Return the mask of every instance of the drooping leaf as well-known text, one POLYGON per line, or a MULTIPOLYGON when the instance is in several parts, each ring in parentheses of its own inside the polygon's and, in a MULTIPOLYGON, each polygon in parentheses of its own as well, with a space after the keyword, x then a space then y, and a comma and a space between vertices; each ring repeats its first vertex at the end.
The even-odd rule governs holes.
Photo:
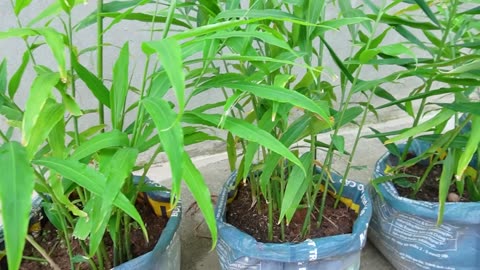
POLYGON ((73 62, 73 66, 80 79, 86 84, 88 88, 97 99, 104 105, 110 109, 110 97, 109 99, 110 94, 107 88, 100 79, 91 72, 86 68, 79 63, 78 61, 74 60, 73 62))
POLYGON ((201 173, 200 173, 191 160, 187 153, 183 153, 183 157, 184 179, 187 186, 191 192, 201 211, 212 236, 212 249, 214 248, 217 242, 217 230, 214 213, 211 200, 210 193, 201 173))
POLYGON ((180 185, 183 172, 183 155, 184 151, 183 132, 179 122, 175 114, 169 105, 167 101, 157 97, 149 97, 143 100, 142 99, 142 104, 152 119, 156 127, 159 138, 163 148, 169 160, 172 173, 172 192, 176 197, 171 199, 178 199, 180 192, 180 185))
POLYGON ((33 129, 41 111, 43 107, 50 95, 53 88, 59 81, 60 77, 58 73, 42 73, 35 78, 33 82, 31 87, 29 96, 26 102, 24 115, 22 123, 22 139, 23 145, 30 141, 30 137, 32 136, 35 131, 33 129))
MULTIPOLYGON (((268 85, 261 85, 249 82, 239 81, 241 82, 226 82, 222 83, 221 87, 226 87, 243 91, 251 93, 259 97, 282 103, 286 103, 308 110, 317 114, 323 119, 329 123, 329 113, 328 106, 326 102, 317 103, 305 96, 295 91, 290 90, 286 89, 286 88, 268 85)), ((214 87, 216 85, 211 85, 214 87)))
MULTIPOLYGON (((250 141, 257 143, 283 156, 298 166, 302 167, 300 160, 286 147, 269 133, 245 121, 244 121, 230 117, 226 117, 223 123, 223 129, 227 130, 239 137, 244 139, 250 141)), ((218 126, 221 122, 223 116, 214 114, 192 113, 192 114, 207 122, 214 126, 218 126)))
POLYGON ((9 82, 8 87, 8 92, 10 97, 13 98, 15 95, 17 91, 24 73, 26 67, 30 59, 30 55, 28 51, 29 50, 25 51, 23 55, 21 64, 17 70, 12 76, 9 82))
POLYGON ((421 133, 446 121, 452 117, 455 113, 454 111, 446 109, 442 109, 437 115, 430 119, 420 124, 413 128, 409 129, 403 133, 394 137, 390 139, 385 142, 387 144, 391 143, 417 135, 421 133))
POLYGON ((123 132, 116 130, 112 130, 112 131, 99 134, 82 144, 74 151, 70 158, 70 159, 75 160, 79 160, 92 154, 102 149, 113 147, 124 147, 129 145, 129 139, 127 134, 123 132))
POLYGON ((3 173, 0 183, 0 200, 2 207, 1 215, 3 222, 3 232, 9 269, 18 269, 21 261, 29 222, 29 216, 31 208, 31 198, 34 187, 34 172, 27 157, 26 151, 21 145, 16 142, 9 142, 0 146, 0 168, 3 173))
POLYGON ((58 103, 51 99, 47 99, 45 104, 39 114, 37 120, 34 125, 32 134, 29 139, 26 143, 27 154, 30 159, 33 157, 38 148, 47 138, 49 134, 58 122, 62 120, 64 116, 65 110, 64 106, 58 103))
POLYGON ((466 145, 463 152, 462 152, 458 161, 457 170, 454 177, 458 180, 462 179, 466 169, 472 158, 475 153, 476 153, 480 143, 480 115, 474 115, 472 119, 471 131, 466 145))
POLYGON ((164 70, 165 70, 172 86, 175 92, 178 103, 179 109, 179 114, 182 114, 185 104, 185 76, 183 70, 183 65, 181 48, 177 41, 171 38, 167 38, 156 42, 144 43, 142 47, 146 46, 150 48, 156 52, 164 70))

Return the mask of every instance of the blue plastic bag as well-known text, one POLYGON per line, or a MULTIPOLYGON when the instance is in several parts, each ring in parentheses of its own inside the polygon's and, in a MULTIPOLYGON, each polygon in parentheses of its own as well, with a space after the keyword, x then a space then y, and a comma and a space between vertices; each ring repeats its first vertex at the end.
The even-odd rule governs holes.
MULTIPOLYGON (((417 201, 399 196, 397 191, 391 182, 378 185, 384 200, 372 189, 373 215, 368 234, 370 240, 397 269, 435 269, 468 270, 480 269, 480 203, 474 202, 446 203, 442 226, 437 227, 436 224, 439 204, 434 202, 417 201)), ((389 153, 385 153, 376 164, 374 172, 374 179, 383 176, 387 164, 390 165, 389 153)), ((428 144, 420 141, 414 141, 410 151, 417 155, 428 149, 428 144)), ((405 145, 399 145, 400 149, 405 145)))
MULTIPOLYGON (((216 209, 216 217, 219 236, 217 251, 222 269, 237 270, 243 269, 274 270, 280 269, 297 270, 307 270, 318 269, 327 270, 360 269, 360 253, 366 242, 368 225, 372 212, 370 198, 364 185, 347 179, 344 192, 342 196, 350 199, 359 206, 359 216, 355 222, 352 234, 347 234, 306 240, 304 242, 292 244, 288 243, 279 244, 258 242, 252 237, 226 222, 226 205, 229 191, 235 183, 236 173, 233 173, 226 182, 218 198, 216 209)), ((335 189, 339 187, 341 179, 338 175, 333 175, 335 189)))

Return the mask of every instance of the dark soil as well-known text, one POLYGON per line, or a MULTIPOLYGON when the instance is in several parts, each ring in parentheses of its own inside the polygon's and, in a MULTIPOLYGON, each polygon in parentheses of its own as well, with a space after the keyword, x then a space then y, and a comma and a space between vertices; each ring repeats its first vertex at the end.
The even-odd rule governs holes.
MULTIPOLYGON (((156 216, 149 205, 142 203, 137 203, 136 206, 144 222, 148 232, 149 240, 147 244, 139 226, 132 226, 131 237, 131 244, 133 256, 137 257, 146 253, 152 250, 156 244, 169 218, 160 217, 156 216)), ((55 263, 57 263, 61 269, 70 269, 70 260, 64 240, 61 240, 55 228, 50 222, 46 222, 40 234, 34 237, 37 242, 48 252, 55 263)), ((34 269, 43 270, 52 269, 48 263, 44 262, 38 262, 24 259, 20 268, 22 270, 29 270, 34 269)), ((108 233, 104 238, 109 261, 105 263, 105 268, 109 269, 113 267, 113 243, 108 233)), ((24 256, 29 256, 43 259, 36 249, 27 242, 25 247, 24 256)), ((72 246, 75 254, 83 254, 79 241, 72 239, 72 246)), ((75 269, 79 269, 83 270, 90 269, 89 263, 80 263, 75 265, 75 269)))
MULTIPOLYGON (((409 187, 403 187, 399 185, 394 182, 395 187, 397 190, 400 196, 413 199, 422 201, 437 202, 439 201, 439 182, 442 171, 442 165, 435 165, 425 180, 422 186, 418 192, 414 197, 411 196, 413 189, 409 187)), ((412 166, 404 169, 403 168, 402 173, 413 175, 420 177, 426 172, 427 166, 420 164, 416 164, 412 166)), ((453 184, 449 187, 449 193, 454 193, 460 196, 460 202, 466 202, 470 201, 468 195, 466 191, 464 192, 463 196, 459 195, 456 186, 457 185, 453 184)), ((418 180, 415 178, 410 178, 408 179, 411 183, 415 183, 418 180)), ((452 179, 452 183, 456 180, 452 179)))
MULTIPOLYGON (((304 220, 308 210, 304 208, 298 210, 290 222, 289 226, 285 226, 285 242, 281 238, 281 225, 277 225, 277 220, 274 218, 279 216, 278 212, 274 213, 273 241, 268 241, 268 207, 263 203, 259 213, 256 206, 252 207, 252 199, 249 186, 240 185, 236 198, 227 208, 227 222, 257 239, 257 241, 266 243, 271 242, 275 243, 290 242, 300 242, 309 239, 342 234, 347 234, 352 232, 353 225, 357 215, 354 211, 346 206, 341 202, 336 209, 332 208, 335 201, 334 197, 328 196, 321 226, 317 228, 317 224, 318 210, 314 210, 311 219, 311 223, 309 231, 305 238, 301 238, 301 232, 304 220)), ((321 192, 316 200, 316 205, 320 207, 321 197, 321 192)))

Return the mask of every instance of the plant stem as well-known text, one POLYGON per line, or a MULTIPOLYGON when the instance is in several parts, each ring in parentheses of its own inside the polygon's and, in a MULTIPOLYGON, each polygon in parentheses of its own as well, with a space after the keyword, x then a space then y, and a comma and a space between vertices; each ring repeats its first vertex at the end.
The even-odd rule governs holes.
POLYGON ((5 143, 9 142, 9 140, 5 134, 0 130, 0 136, 4 141, 5 143))
MULTIPOLYGON (((70 13, 68 15, 68 29, 67 33, 69 46, 70 66, 71 86, 72 96, 74 100, 76 97, 76 86, 74 76, 74 70, 73 66, 74 58, 76 57, 74 53, 73 42, 73 34, 72 17, 70 13)), ((78 116, 73 116, 74 134, 74 139, 77 146, 81 145, 80 144, 79 133, 78 120, 78 116)))
POLYGON ((61 269, 53 260, 48 254, 43 247, 38 244, 33 238, 32 236, 27 234, 26 238, 29 243, 43 256, 54 270, 61 270, 61 269))
MULTIPOLYGON (((103 10, 103 0, 97 0, 97 12, 96 16, 97 22, 97 76, 100 81, 103 81, 103 34, 104 36, 103 29, 103 18, 102 14, 103 10)), ((103 104, 99 101, 98 105, 99 119, 99 124, 102 125, 105 123, 104 108, 103 104)), ((102 133, 104 130, 102 128, 102 133)))
MULTIPOLYGON (((453 0, 450 6, 449 12, 449 16, 445 30, 444 30, 440 45, 436 53, 433 64, 439 61, 442 55, 442 53, 446 45, 446 42, 451 30, 454 18, 455 18, 457 10, 456 9, 458 4, 456 0, 453 0)), ((426 104, 427 100, 427 97, 423 97, 416 115, 415 114, 413 125, 412 123, 412 128, 418 125, 425 109, 426 104)), ((414 138, 411 137, 407 140, 404 152, 402 154, 401 161, 404 161, 406 158, 410 147, 412 143, 414 138)), ((432 73, 427 82, 427 84, 424 92, 427 93, 430 91, 432 86, 434 77, 437 76, 432 73)))

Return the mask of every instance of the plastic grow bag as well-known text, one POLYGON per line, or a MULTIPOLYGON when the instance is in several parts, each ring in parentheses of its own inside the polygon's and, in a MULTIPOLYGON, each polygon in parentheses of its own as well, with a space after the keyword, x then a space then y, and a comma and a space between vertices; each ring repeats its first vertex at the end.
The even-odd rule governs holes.
MULTIPOLYGON (((169 220, 153 250, 143 255, 115 267, 112 269, 119 270, 132 270, 157 269, 180 270, 181 266, 181 243, 178 229, 180 224, 182 213, 182 207, 180 201, 174 209, 170 209, 170 193, 167 191, 149 191, 139 194, 141 197, 146 198, 155 212, 157 216, 168 216, 169 220)), ((41 229, 41 221, 43 217, 40 197, 37 196, 32 199, 32 209, 30 217, 30 233, 40 231, 41 229)), ((0 225, 0 250, 4 250, 3 233, 3 226, 0 225)), ((144 183, 151 186, 160 186, 159 184, 146 178, 144 183)), ((7 269, 6 261, 3 257, 2 261, 0 265, 0 269, 7 269)), ((134 176, 134 182, 138 181, 139 177, 134 176)))
MULTIPOLYGON (((236 173, 233 173, 226 181, 219 196, 215 211, 219 236, 217 246, 217 251, 222 269, 237 270, 243 269, 274 270, 282 269, 289 270, 309 270, 318 269, 327 270, 360 269, 360 253, 366 242, 368 224, 372 214, 370 198, 364 185, 347 179, 343 199, 350 201, 350 207, 359 211, 359 215, 354 224, 353 233, 313 239, 309 239, 300 243, 264 243, 256 241, 253 237, 226 223, 226 209, 229 192, 235 183, 236 173)), ((333 175, 335 189, 339 187, 341 179, 338 175, 333 175)))
MULTIPOLYGON (((396 269, 435 269, 468 270, 480 269, 480 203, 476 202, 446 203, 442 226, 436 227, 439 204, 434 202, 417 201, 399 196, 397 191, 392 183, 388 182, 378 186, 384 200, 372 189, 373 215, 368 234, 371 241, 383 254, 396 269)), ((389 158, 390 154, 386 153, 377 161, 374 172, 374 179, 385 175, 386 166, 391 164, 395 159, 389 158)), ((420 154, 428 148, 428 144, 415 140, 410 149, 414 154, 420 154)), ((405 145, 399 145, 401 150, 405 145)))

